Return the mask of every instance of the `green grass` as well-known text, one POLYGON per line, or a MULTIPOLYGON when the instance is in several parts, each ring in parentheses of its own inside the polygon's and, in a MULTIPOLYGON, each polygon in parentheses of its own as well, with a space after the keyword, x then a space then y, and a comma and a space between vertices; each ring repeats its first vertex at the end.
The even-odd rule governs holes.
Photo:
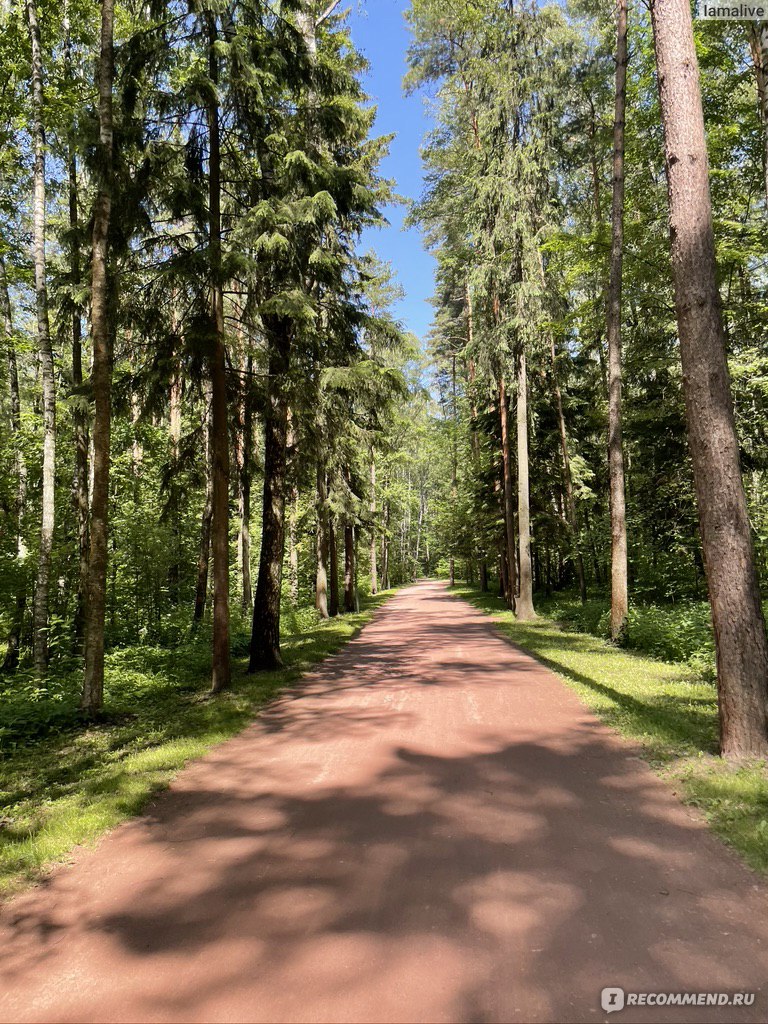
POLYGON ((700 809, 713 829, 755 869, 768 873, 768 773, 763 763, 734 767, 718 759, 718 725, 716 691, 711 681, 702 678, 688 664, 664 662, 637 652, 620 649, 589 633, 569 631, 550 618, 540 617, 532 622, 517 622, 499 597, 463 586, 451 591, 492 616, 500 632, 558 674, 600 718, 624 736, 640 744, 653 768, 675 781, 682 799, 700 809))
MULTIPOLYGON (((19 676, 17 699, 0 700, 0 895, 5 898, 41 877, 48 867, 67 858, 75 846, 92 842, 126 818, 139 813, 153 795, 165 787, 186 763, 240 731, 271 698, 312 666, 339 649, 356 634, 392 592, 365 599, 360 613, 317 623, 312 615, 289 616, 287 625, 295 630, 283 638, 282 649, 286 667, 280 672, 245 675, 245 659, 236 659, 232 690, 213 699, 207 697, 210 658, 205 642, 175 649, 131 648, 113 652, 107 656, 104 721, 86 728, 73 715, 79 676, 75 671, 43 688, 19 676), (14 705, 26 707, 24 716, 13 718, 14 705), (37 720, 29 696, 37 696, 37 720)), ((242 637, 232 644, 236 652, 244 646, 242 637)))

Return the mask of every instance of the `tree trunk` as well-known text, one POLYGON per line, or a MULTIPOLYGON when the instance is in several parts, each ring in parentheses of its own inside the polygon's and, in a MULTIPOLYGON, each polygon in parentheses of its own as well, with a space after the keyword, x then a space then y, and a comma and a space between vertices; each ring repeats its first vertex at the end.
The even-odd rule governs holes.
POLYGON ((528 437, 527 388, 526 352, 522 348, 517 357, 517 399, 516 406, 518 481, 518 520, 519 564, 520 568, 519 581, 520 594, 516 610, 517 617, 522 620, 529 620, 536 617, 533 602, 533 583, 531 557, 528 437))
POLYGON ((382 568, 381 572, 382 586, 383 590, 389 590, 391 586, 389 567, 389 534, 390 512, 390 504, 388 500, 385 500, 383 506, 382 556, 382 568))
POLYGON ((26 9, 31 48, 32 98, 32 131, 34 150, 33 242, 34 260, 34 284, 36 307, 38 346, 43 396, 42 508, 38 570, 35 590, 33 656, 35 670, 40 674, 45 674, 48 660, 48 630, 51 559, 55 521, 56 400, 53 355, 50 333, 46 271, 46 179, 45 132, 43 118, 43 72, 40 28, 35 0, 27 0, 26 9))
POLYGON ((179 368, 175 365, 170 382, 169 400, 172 476, 169 495, 171 527, 173 539, 173 559, 168 572, 169 595, 172 603, 178 603, 180 596, 181 561, 179 517, 180 508, 178 475, 180 450, 181 425, 182 386, 179 368))
POLYGON ((417 525, 415 551, 415 561, 418 566, 421 548, 421 541, 423 518, 423 496, 420 489, 419 498, 419 508, 417 520, 417 525))
MULTIPOLYGON (((76 403, 73 411, 75 456, 73 479, 72 499, 78 526, 78 546, 79 560, 78 585, 73 630, 75 645, 78 650, 82 649, 85 621, 85 608, 88 580, 89 538, 88 447, 88 414, 84 405, 82 355, 82 329, 81 310, 78 300, 73 298, 71 313, 72 357, 72 388, 76 403)), ((70 143, 68 165, 68 202, 70 241, 70 268, 72 289, 75 294, 81 289, 81 278, 77 174, 77 166, 74 145, 70 143)), ((65 73, 68 84, 72 85, 71 46, 68 0, 64 1, 65 73)))
POLYGON ((356 525, 353 529, 353 551, 354 555, 353 574, 354 609, 356 613, 360 611, 358 571, 359 567, 359 552, 358 548, 359 536, 359 529, 356 525))
POLYGON ((338 553, 335 524, 333 517, 331 516, 329 522, 329 552, 330 570, 329 593, 329 614, 332 618, 338 615, 340 606, 339 599, 339 590, 338 553))
POLYGON ((108 263, 108 243, 111 203, 113 149, 112 98, 114 71, 114 0, 102 0, 100 48, 98 71, 99 110, 100 176, 93 216, 91 283, 92 383, 95 405, 93 432, 93 478, 88 575, 88 591, 84 637, 84 673, 81 707, 86 714, 95 715, 103 705, 104 662, 104 634, 108 556, 108 513, 110 460, 112 358, 111 291, 108 263))
POLYGON ((467 312, 467 349, 469 356, 467 365, 469 385, 472 399, 471 404, 471 442, 475 469, 479 470, 480 454, 480 449, 477 425, 478 414, 474 394, 474 387, 476 374, 474 356, 474 317, 472 295, 468 280, 465 283, 465 305, 467 312))
POLYGON ((620 641, 626 632, 628 606, 627 557, 624 466, 622 434, 622 374, 621 329, 623 241, 624 199, 624 135, 626 102, 627 42, 627 0, 619 0, 618 14, 615 86, 615 111, 613 135, 613 175, 612 230, 607 320, 609 404, 608 449, 612 548, 611 611, 611 636, 614 641, 620 641))
POLYGON ((277 316, 264 317, 269 342, 268 401, 265 425, 264 481, 262 515, 262 538, 259 569, 253 616, 249 672, 278 669, 283 664, 280 652, 280 614, 283 562, 284 555, 288 417, 287 376, 290 358, 290 335, 287 321, 277 316))
POLYGON ((299 565, 297 539, 298 505, 298 492, 295 486, 292 490, 291 507, 289 518, 289 571, 290 601, 293 608, 297 608, 299 603, 299 565))
POLYGON ((316 474, 317 497, 316 514, 316 570, 315 607, 321 620, 329 618, 328 597, 329 522, 327 504, 327 495, 325 475, 325 468, 321 459, 318 459, 316 474))
MULTIPOLYGON (((133 389, 130 398, 132 436, 131 461, 131 472, 133 483, 133 495, 135 503, 140 501, 140 492, 139 485, 144 456, 144 451, 139 431, 142 409, 140 397, 137 391, 133 389)), ((132 339, 132 331, 126 331, 126 342, 130 346, 132 339)))
POLYGON ((73 481, 73 502, 77 516, 79 563, 77 605, 74 624, 74 635, 78 648, 82 643, 84 631, 88 570, 90 523, 88 480, 89 476, 88 460, 89 438, 87 412, 79 406, 83 399, 82 391, 83 385, 81 323, 79 308, 72 311, 72 336, 73 342, 72 363, 73 389, 77 394, 78 406, 74 413, 75 467, 73 481))
POLYGON ((23 536, 23 514, 27 496, 27 470, 21 443, 21 402, 16 354, 14 343, 12 314, 5 265, 0 256, 0 299, 2 326, 5 337, 10 398, 10 430, 14 440, 14 464, 16 479, 16 494, 13 512, 16 535, 16 552, 18 579, 14 612, 6 646, 6 651, 2 666, 2 671, 13 671, 18 667, 27 597, 25 570, 27 551, 23 536))
POLYGON ((401 560, 403 565, 404 575, 406 571, 409 580, 413 579, 412 551, 411 546, 411 518, 412 514, 411 503, 411 471, 409 466, 407 470, 407 487, 406 510, 404 521, 403 541, 401 549, 401 560))
POLYGON ((376 595, 378 591, 377 552, 377 540, 375 520, 377 510, 376 505, 376 473, 375 458, 373 450, 371 452, 370 475, 371 494, 370 507, 371 520, 370 535, 370 573, 371 595, 376 595))
MULTIPOLYGON (((471 400, 471 442, 474 472, 476 479, 480 479, 480 442, 477 424, 478 418, 478 412, 474 396, 474 387, 476 374, 473 354, 474 350, 474 319, 472 295, 468 280, 465 280, 465 305, 467 312, 467 350, 469 354, 467 365, 469 389, 471 400)), ((480 565, 480 587, 482 592, 488 592, 488 572, 486 552, 481 533, 479 545, 477 543, 480 565)))
POLYGON ((585 603, 587 596, 586 582, 583 558, 580 545, 578 522, 569 453, 567 434, 557 364, 557 355, 554 334, 550 334, 550 347, 553 387, 558 424, 563 474, 563 482, 566 499, 566 517, 576 565, 581 603, 585 603))
MULTIPOLYGON (((240 519, 240 550, 242 579, 241 604, 243 612, 249 613, 253 603, 253 594, 251 564, 251 544, 250 527, 254 436, 253 431, 253 412, 250 398, 246 398, 243 445, 244 451, 243 473, 240 490, 241 494, 240 519)), ((247 361, 247 373, 252 373, 252 360, 250 356, 247 361)))
POLYGON ((217 90, 219 76, 216 15, 209 12, 207 16, 209 41, 208 53, 211 87, 207 105, 209 140, 209 251, 211 282, 211 338, 208 358, 211 387, 211 461, 213 488, 211 539, 213 571, 212 693, 217 693, 229 687, 231 680, 229 628, 229 450, 224 307, 221 253, 221 166, 219 112, 217 90))
POLYGON ((347 521, 344 527, 344 547, 345 561, 344 584, 344 613, 354 613, 357 609, 355 578, 356 569, 355 562, 355 529, 353 524, 347 521))
MULTIPOLYGON (((453 525, 451 540, 452 548, 456 544, 457 522, 457 418, 456 356, 453 352, 451 362, 452 411, 451 436, 451 514, 453 525)), ((455 584, 455 561, 454 552, 452 551, 449 564, 449 584, 452 588, 455 584)))
POLYGON ((768 216, 768 21, 759 22, 753 21, 749 23, 749 39, 756 79, 758 105, 763 134, 764 191, 766 206, 766 216, 768 216))
POLYGON ((201 622, 204 616, 207 599, 213 504, 213 484, 211 458, 211 420, 210 397, 210 382, 208 382, 205 391, 207 405, 203 427, 204 435, 204 459, 206 478, 205 499, 201 518, 200 539, 193 623, 193 629, 201 622))
POLYGON ((584 513, 586 534, 590 539, 590 549, 592 557, 592 561, 596 584, 600 586, 603 579, 603 574, 601 570, 597 547, 595 540, 595 536, 590 521, 588 509, 585 506, 584 513))
POLYGON ((241 608, 244 613, 249 612, 253 604, 253 597, 251 573, 251 550, 250 529, 251 507, 251 487, 253 463, 253 408, 250 383, 253 369, 253 359, 249 355, 245 361, 245 380, 241 414, 242 430, 238 448, 238 514, 239 518, 238 539, 238 557, 241 575, 241 608))
POLYGON ((501 424, 503 475, 503 503, 505 530, 506 573, 505 580, 505 596, 508 607, 515 612, 516 606, 516 570, 515 557, 514 506, 509 429, 509 406, 504 375, 499 378, 499 405, 501 424))
POLYGON ((717 284, 705 131, 689 0, 652 0, 651 5, 666 162, 672 266, 688 429, 717 656, 721 754, 730 758, 765 757, 768 753, 766 710, 768 699, 768 650, 740 465, 719 292, 717 284))

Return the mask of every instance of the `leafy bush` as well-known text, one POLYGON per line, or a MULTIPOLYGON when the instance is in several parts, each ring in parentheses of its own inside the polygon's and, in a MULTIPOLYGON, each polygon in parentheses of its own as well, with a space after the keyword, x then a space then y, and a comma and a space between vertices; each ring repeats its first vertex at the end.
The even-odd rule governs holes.
POLYGON ((308 606, 295 609, 290 608, 283 612, 282 623, 282 631, 291 635, 308 631, 318 624, 318 616, 314 606, 308 606))
POLYGON ((79 675, 72 671, 51 676, 44 681, 31 671, 17 673, 11 677, 0 677, 0 749, 16 746, 19 742, 33 738, 72 723, 77 716, 80 679, 79 675))
POLYGON ((432 573, 439 579, 449 579, 450 573, 450 566, 448 558, 441 558, 436 564, 432 573))
MULTIPOLYGON (((664 661, 685 663, 705 678, 714 678, 715 667, 714 644, 708 603, 691 601, 672 604, 632 604, 629 609, 627 635, 624 646, 650 655, 664 661)), ((589 599, 583 606, 575 595, 560 595, 544 607, 546 613, 567 628, 605 638, 610 637, 610 608, 606 597, 589 599)))

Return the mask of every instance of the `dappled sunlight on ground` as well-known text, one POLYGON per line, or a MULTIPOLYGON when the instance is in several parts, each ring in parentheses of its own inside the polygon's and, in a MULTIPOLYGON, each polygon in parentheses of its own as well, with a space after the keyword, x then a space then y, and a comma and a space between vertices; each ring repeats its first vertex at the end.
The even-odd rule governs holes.
MULTIPOLYGON (((611 983, 641 990, 759 988, 765 981, 768 905, 755 877, 729 854, 638 759, 635 751, 594 718, 550 673, 496 636, 486 620, 434 583, 400 593, 348 647, 274 704, 249 729, 186 770, 145 816, 123 827, 37 891, 14 901, 2 917, 1 1019, 79 1020, 576 1021, 600 1019, 599 989, 611 983)), ((622 1020, 763 1020, 761 997, 751 1012, 680 1008, 622 1013, 622 1020)))

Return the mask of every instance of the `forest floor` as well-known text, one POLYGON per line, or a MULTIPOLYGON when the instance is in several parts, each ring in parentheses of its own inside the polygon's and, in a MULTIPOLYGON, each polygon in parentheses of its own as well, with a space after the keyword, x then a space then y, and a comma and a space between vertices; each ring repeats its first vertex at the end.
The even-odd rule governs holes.
POLYGON ((642 992, 756 992, 753 1006, 626 1007, 622 1021, 764 1021, 768 994, 768 891, 760 879, 721 843, 625 739, 598 718, 548 668, 505 640, 482 612, 432 581, 401 591, 377 612, 361 634, 268 706, 248 728, 191 765, 137 817, 5 907, 0 917, 0 1020, 110 1021, 588 1021, 606 1019, 599 998, 604 985, 642 992))
POLYGON ((9 693, 0 694, 0 900, 35 881, 52 865, 66 858, 75 846, 98 839, 104 832, 136 813, 190 761, 240 731, 275 694, 352 638, 393 591, 363 599, 361 612, 317 623, 314 611, 288 626, 281 645, 286 668, 276 673, 245 674, 247 634, 234 638, 235 653, 232 690, 210 700, 210 645, 206 637, 173 649, 134 647, 116 650, 107 655, 104 714, 98 723, 85 726, 77 711, 81 669, 53 675, 44 689, 32 675, 26 685, 21 677, 12 678, 9 693))
MULTIPOLYGON (((731 767, 716 756, 718 747, 718 716, 716 686, 697 669, 683 663, 663 661, 634 651, 620 649, 592 634, 569 630, 544 615, 531 622, 518 622, 499 596, 460 586, 454 591, 491 616, 500 632, 555 671, 603 721, 617 729, 622 735, 640 744, 646 759, 673 784, 683 800, 699 808, 713 829, 757 870, 768 873, 768 773, 763 763, 731 767)), ((563 609, 569 618, 576 613, 563 609)))

